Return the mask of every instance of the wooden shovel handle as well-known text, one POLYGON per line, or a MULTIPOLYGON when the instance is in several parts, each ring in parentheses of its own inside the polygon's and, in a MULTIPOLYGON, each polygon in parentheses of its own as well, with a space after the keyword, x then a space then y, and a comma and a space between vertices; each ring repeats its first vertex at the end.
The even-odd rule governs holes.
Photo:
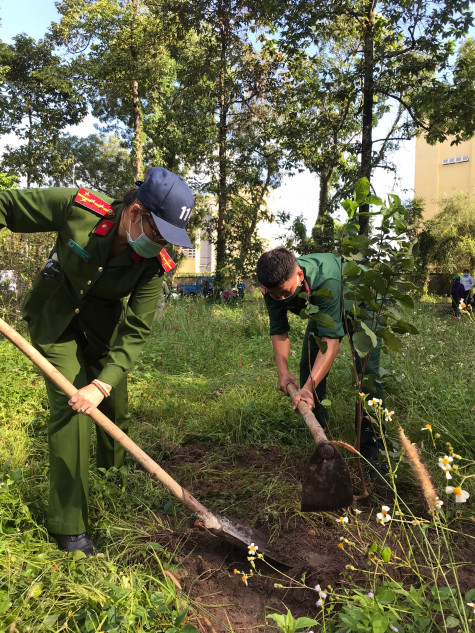
MULTIPOLYGON (((220 530, 221 522, 197 500, 180 485, 106 416, 95 407, 88 414, 94 421, 98 425, 103 429, 140 463, 147 472, 166 486, 169 491, 201 520, 206 528, 220 530)), ((0 333, 7 338, 23 353, 53 382, 70 398, 78 389, 71 383, 25 339, 2 319, 0 317, 0 333)))
MULTIPOLYGON (((317 444, 323 442, 329 442, 321 426, 307 403, 301 400, 298 404, 298 411, 304 420, 314 439, 317 444)), ((287 390, 291 398, 294 399, 295 395, 297 394, 298 390, 292 382, 287 385, 287 390)))

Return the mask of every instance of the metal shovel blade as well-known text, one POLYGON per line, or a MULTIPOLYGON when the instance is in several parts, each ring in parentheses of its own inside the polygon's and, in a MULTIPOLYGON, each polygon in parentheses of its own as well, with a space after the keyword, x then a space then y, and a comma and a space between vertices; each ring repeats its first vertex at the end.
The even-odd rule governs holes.
POLYGON ((353 501, 353 490, 351 478, 347 465, 341 456, 332 445, 326 442, 321 442, 317 446, 304 470, 302 491, 301 508, 302 512, 330 511, 350 506, 353 501))
POLYGON ((265 560, 274 564, 285 567, 290 567, 289 563, 278 557, 270 550, 264 540, 259 536, 255 532, 251 527, 242 524, 236 521, 232 521, 220 514, 215 514, 216 517, 220 523, 219 529, 210 529, 212 533, 221 539, 241 549, 246 548, 252 543, 256 546, 258 553, 264 555, 265 560))
MULTIPOLYGON (((316 448, 304 470, 301 507, 302 511, 309 512, 335 510, 350 506, 353 501, 353 487, 348 467, 334 446, 329 442, 322 428, 309 406, 303 401, 299 401, 297 409, 304 420, 316 443, 316 448)), ((288 395, 294 399, 298 389, 292 384, 287 384, 288 395)))

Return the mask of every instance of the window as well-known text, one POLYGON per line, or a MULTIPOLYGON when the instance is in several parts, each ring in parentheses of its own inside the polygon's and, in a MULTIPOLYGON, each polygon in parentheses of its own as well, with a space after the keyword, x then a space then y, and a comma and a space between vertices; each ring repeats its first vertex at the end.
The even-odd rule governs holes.
POLYGON ((468 154, 463 156, 454 157, 442 159, 442 165, 455 164, 465 162, 469 162, 469 158, 468 154))

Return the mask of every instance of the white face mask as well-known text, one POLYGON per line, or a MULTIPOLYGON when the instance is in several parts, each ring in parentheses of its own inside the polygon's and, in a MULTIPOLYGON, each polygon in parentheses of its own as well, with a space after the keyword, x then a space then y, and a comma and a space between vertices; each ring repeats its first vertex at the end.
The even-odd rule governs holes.
POLYGON ((158 244, 147 237, 143 230, 143 220, 141 215, 141 223, 142 231, 136 240, 133 240, 130 234, 131 219, 129 223, 129 231, 127 231, 127 240, 129 244, 136 253, 142 257, 147 258, 152 258, 157 256, 162 249, 163 245, 158 244))

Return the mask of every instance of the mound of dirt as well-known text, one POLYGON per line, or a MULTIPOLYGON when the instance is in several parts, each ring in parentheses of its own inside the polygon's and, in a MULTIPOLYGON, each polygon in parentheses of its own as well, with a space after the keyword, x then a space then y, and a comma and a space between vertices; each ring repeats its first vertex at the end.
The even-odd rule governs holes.
MULTIPOLYGON (((194 625, 203 633, 249 632, 254 631, 265 633, 276 630, 274 621, 265 617, 272 613, 285 613, 289 608, 294 617, 318 618, 318 593, 313 589, 314 585, 337 587, 350 581, 346 565, 351 562, 361 569, 366 568, 368 558, 364 554, 352 561, 340 547, 342 528, 335 519, 337 515, 324 514, 312 523, 305 521, 301 514, 288 515, 281 519, 278 534, 269 544, 270 550, 277 560, 285 561, 287 565, 271 564, 266 561, 256 560, 256 567, 253 571, 244 548, 239 549, 211 534, 200 525, 199 521, 193 521, 187 530, 179 534, 154 534, 152 539, 177 552, 177 561, 181 570, 178 580, 183 591, 190 597, 195 609, 194 625)), ((269 503, 269 498, 241 498, 243 482, 238 479, 224 479, 220 474, 243 469, 257 479, 263 474, 285 470, 286 478, 294 481, 297 497, 303 461, 307 456, 294 457, 288 460, 280 450, 274 447, 264 450, 241 448, 232 460, 224 459, 219 463, 213 462, 212 475, 199 476, 209 450, 202 442, 184 446, 174 446, 169 459, 162 462, 164 468, 179 480, 184 468, 187 475, 180 483, 199 499, 212 495, 213 499, 226 499, 232 496, 247 520, 252 523, 260 503, 269 503)), ((386 527, 374 525, 374 518, 369 518, 373 505, 379 509, 381 502, 391 504, 391 492, 387 487, 375 488, 379 500, 366 500, 361 506, 375 531, 386 527)), ((475 582, 475 573, 469 565, 459 568, 459 580, 462 590, 466 592, 475 582)), ((352 572, 351 582, 364 589, 366 580, 364 574, 352 572)), ((417 500, 417 490, 408 490, 407 495, 424 511, 422 500, 417 500)), ((461 550, 459 560, 470 560, 470 542, 461 550)), ((270 539, 262 525, 261 536, 265 543, 270 539)), ((404 581, 417 584, 417 580, 406 576, 404 581)))

